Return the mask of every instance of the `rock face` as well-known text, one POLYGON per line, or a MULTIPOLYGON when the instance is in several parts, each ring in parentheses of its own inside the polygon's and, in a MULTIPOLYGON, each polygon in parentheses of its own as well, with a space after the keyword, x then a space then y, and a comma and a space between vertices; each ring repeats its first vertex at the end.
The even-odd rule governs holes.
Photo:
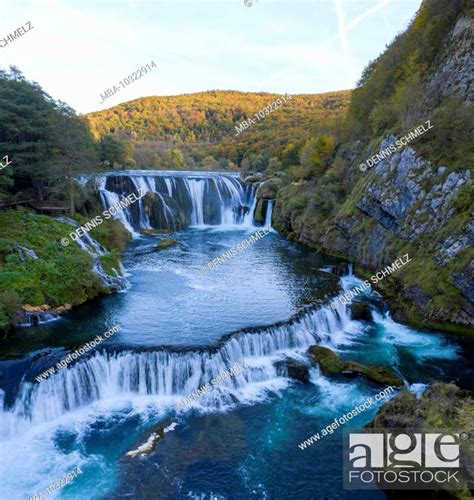
MULTIPOLYGON (((442 147, 449 148, 452 141, 448 127, 443 128, 444 110, 449 107, 472 117, 472 104, 474 96, 473 10, 465 7, 446 29, 439 32, 439 46, 417 85, 417 92, 412 98, 428 104, 416 115, 397 119, 398 137, 387 129, 364 138, 341 144, 335 159, 326 176, 301 183, 298 187, 289 185, 278 193, 273 215, 274 227, 296 240, 359 264, 359 270, 369 276, 383 269, 403 253, 409 253, 412 262, 375 286, 388 301, 396 319, 419 327, 437 329, 472 335, 474 324, 474 267, 473 174, 470 152, 457 159, 439 153, 442 147), (339 197, 328 194, 336 177, 341 179, 342 193, 339 197), (397 145, 398 141, 421 126, 425 128, 408 143, 397 145), (379 155, 369 168, 367 161, 379 155)), ((442 3, 427 0, 423 2, 425 19, 418 18, 414 24, 420 26, 442 3)), ((474 121, 470 118, 455 135, 472 141, 474 121)), ((456 126, 453 116, 450 127, 456 126)), ((439 16, 444 16, 445 12, 435 12, 439 16)), ((409 31, 408 36, 414 36, 414 30, 409 31)))
MULTIPOLYGON (((453 214, 452 203, 462 186, 470 180, 470 171, 445 175, 445 169, 434 166, 429 162, 417 157, 416 152, 409 147, 377 164, 374 170, 375 174, 356 206, 361 212, 375 220, 385 229, 408 241, 412 240, 421 234, 438 230, 447 223, 453 214)), ((451 259, 460 251, 467 247, 469 241, 474 241, 474 227, 467 227, 467 235, 454 235, 451 242, 445 245, 444 263, 451 259)), ((387 148, 397 139, 391 135, 381 143, 380 150, 387 148)), ((437 251, 442 252, 442 246, 437 251)))
POLYGON ((264 224, 266 217, 268 206, 268 200, 266 199, 258 199, 254 214, 254 221, 258 224, 264 224))
POLYGON ((429 89, 436 89, 440 92, 442 97, 453 94, 459 95, 469 102, 474 101, 474 88, 472 84, 474 77, 474 60, 472 57, 472 41, 474 37, 474 21, 472 17, 466 16, 462 16, 456 24, 454 29, 447 40, 443 58, 440 64, 439 69, 428 84, 429 89))
POLYGON ((336 375, 340 374, 344 375, 353 376, 361 375, 374 382, 382 385, 399 387, 403 385, 403 381, 389 368, 375 365, 364 365, 360 363, 352 361, 343 361, 339 359, 338 355, 328 348, 319 346, 313 346, 309 348, 308 354, 311 358, 318 363, 322 372, 329 375, 336 375))
MULTIPOLYGON (((436 383, 426 390, 420 399, 410 392, 403 390, 396 395, 380 408, 374 419, 366 428, 372 429, 402 430, 433 433, 438 431, 450 433, 471 432, 474 419, 474 401, 472 392, 461 390, 455 384, 436 383)), ((473 437, 471 433, 470 440, 460 440, 462 474, 474 479, 474 449, 472 443, 473 437)), ((463 490, 449 492, 445 490, 429 492, 425 490, 423 498, 427 499, 462 499, 473 498, 466 486, 463 490)), ((389 499, 400 498, 400 491, 390 491, 390 485, 379 484, 389 499)), ((419 493, 403 491, 403 496, 409 500, 420 498, 419 493)))

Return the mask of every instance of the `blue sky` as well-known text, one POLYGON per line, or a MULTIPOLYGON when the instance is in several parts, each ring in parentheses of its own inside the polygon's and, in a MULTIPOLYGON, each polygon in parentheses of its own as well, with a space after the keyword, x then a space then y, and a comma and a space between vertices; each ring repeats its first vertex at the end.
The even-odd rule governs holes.
POLYGON ((404 30, 420 6, 422 0, 323 0, 289 1, 253 0, 250 7, 244 6, 244 0, 188 0, 152 1, 130 0, 0 0, 0 40, 30 20, 33 29, 0 51, 0 65, 4 68, 12 64, 18 66, 27 78, 38 82, 53 98, 63 100, 81 113, 102 109, 129 100, 148 95, 170 95, 215 89, 225 89, 286 93, 313 93, 352 88, 368 62, 378 56, 397 34, 404 30), (159 66, 100 105, 100 94, 151 60, 159 66))

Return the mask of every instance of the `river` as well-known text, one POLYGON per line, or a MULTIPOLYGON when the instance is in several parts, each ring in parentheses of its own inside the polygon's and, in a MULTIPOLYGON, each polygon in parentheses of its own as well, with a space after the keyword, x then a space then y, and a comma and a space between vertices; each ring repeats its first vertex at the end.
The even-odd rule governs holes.
MULTIPOLYGON (((2 345, 0 364, 2 410, 0 414, 0 439, 3 452, 0 456, 0 499, 26 499, 79 465, 83 473, 55 494, 64 499, 170 498, 228 499, 385 498, 381 492, 349 492, 342 489, 342 429, 303 451, 297 445, 338 417, 383 389, 362 379, 336 380, 323 376, 315 365, 310 367, 308 384, 292 380, 279 362, 290 359, 308 364, 305 353, 311 344, 328 346, 345 357, 365 363, 391 366, 416 393, 434 380, 454 381, 464 388, 471 388, 473 375, 468 363, 470 346, 460 338, 416 330, 396 323, 378 295, 371 291, 358 298, 371 306, 372 321, 352 321, 349 306, 329 307, 329 298, 360 283, 350 268, 340 277, 341 262, 286 240, 273 230, 204 274, 202 267, 262 229, 252 221, 256 203, 255 188, 243 185, 236 175, 209 173, 140 171, 81 178, 81 183, 94 182, 107 209, 122 196, 141 189, 151 194, 120 214, 121 221, 136 236, 122 258, 128 283, 125 290, 89 302, 54 322, 25 329, 2 345), (39 383, 34 378, 77 347, 117 324, 122 329, 92 352, 39 383), (243 360, 247 367, 179 411, 174 404, 243 360), (173 424, 151 454, 132 459, 126 453, 147 441, 153 428, 169 419, 173 424), (160 239, 174 237, 179 243, 158 252, 152 248, 160 239), (140 235, 140 230, 169 229, 170 234, 140 235)), ((369 422, 377 409, 373 407, 354 419, 345 427, 359 428, 369 422)), ((271 202, 265 220, 271 222, 271 202)))

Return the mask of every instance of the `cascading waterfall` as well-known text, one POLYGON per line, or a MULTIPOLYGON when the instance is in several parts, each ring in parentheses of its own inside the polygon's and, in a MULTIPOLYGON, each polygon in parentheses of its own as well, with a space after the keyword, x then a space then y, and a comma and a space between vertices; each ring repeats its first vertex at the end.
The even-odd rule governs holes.
MULTIPOLYGON (((93 258, 93 272, 97 274, 101 279, 106 288, 111 291, 123 290, 127 287, 128 283, 124 275, 124 270, 121 266, 119 273, 116 269, 112 268, 114 274, 113 276, 107 273, 103 267, 99 257, 108 254, 107 250, 87 233, 82 236, 78 236, 75 241, 80 247, 83 250, 93 258)), ((56 220, 70 225, 77 229, 81 225, 74 220, 63 216, 61 217, 55 217, 56 220)))
MULTIPOLYGON (((107 250, 103 247, 86 232, 83 236, 79 236, 75 241, 81 248, 93 258, 93 266, 92 271, 99 276, 105 288, 111 291, 123 290, 128 286, 128 282, 124 276, 124 270, 120 263, 120 272, 113 268, 114 276, 108 274, 103 267, 99 257, 107 254, 107 250)), ((52 312, 45 312, 37 311, 31 312, 27 311, 23 311, 23 316, 19 327, 29 327, 49 323, 60 318, 59 314, 52 312)), ((67 217, 61 216, 54 219, 67 224, 77 229, 81 225, 74 220, 67 217)))
POLYGON ((256 188, 241 181, 238 174, 228 173, 153 171, 123 171, 103 175, 79 176, 78 181, 84 185, 91 181, 98 190, 105 210, 117 203, 122 196, 127 196, 133 192, 147 193, 142 199, 117 214, 116 218, 134 235, 141 230, 180 230, 188 227, 223 226, 235 226, 252 227, 256 201, 256 188))
POLYGON ((273 200, 268 200, 266 211, 264 226, 267 228, 271 228, 272 223, 273 205, 273 200))
POLYGON ((27 327, 49 323, 56 320, 61 317, 56 313, 40 312, 34 312, 22 311, 22 320, 19 326, 22 327, 27 327))
POLYGON ((286 381, 280 376, 274 362, 287 358, 299 358, 312 344, 335 345, 350 342, 351 332, 357 330, 355 322, 351 321, 346 308, 335 311, 326 306, 319 309, 308 310, 294 317, 291 321, 250 331, 243 331, 228 337, 215 352, 200 351, 178 352, 167 350, 137 352, 133 351, 109 352, 105 350, 95 353, 87 359, 78 361, 70 368, 61 370, 40 383, 22 382, 11 407, 0 412, 0 433, 4 439, 25 431, 26 428, 56 419, 67 413, 101 400, 122 396, 132 398, 147 395, 161 398, 165 404, 170 405, 191 393, 237 363, 245 360, 249 367, 233 378, 227 379, 213 391, 199 399, 198 404, 210 409, 219 409, 245 399, 246 387, 255 384, 272 385, 279 377, 282 384, 286 381))

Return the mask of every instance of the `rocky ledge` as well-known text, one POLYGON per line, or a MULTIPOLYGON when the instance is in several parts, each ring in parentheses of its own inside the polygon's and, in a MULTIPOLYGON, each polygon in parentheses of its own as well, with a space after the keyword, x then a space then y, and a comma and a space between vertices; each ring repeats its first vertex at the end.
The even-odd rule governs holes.
POLYGON ((371 381, 381 385, 398 387, 403 386, 403 380, 394 373, 390 368, 376 365, 366 365, 353 361, 346 361, 340 360, 339 356, 330 349, 325 347, 317 346, 311 346, 308 351, 309 357, 318 364, 322 372, 327 375, 334 375, 355 376, 362 375, 371 381))

